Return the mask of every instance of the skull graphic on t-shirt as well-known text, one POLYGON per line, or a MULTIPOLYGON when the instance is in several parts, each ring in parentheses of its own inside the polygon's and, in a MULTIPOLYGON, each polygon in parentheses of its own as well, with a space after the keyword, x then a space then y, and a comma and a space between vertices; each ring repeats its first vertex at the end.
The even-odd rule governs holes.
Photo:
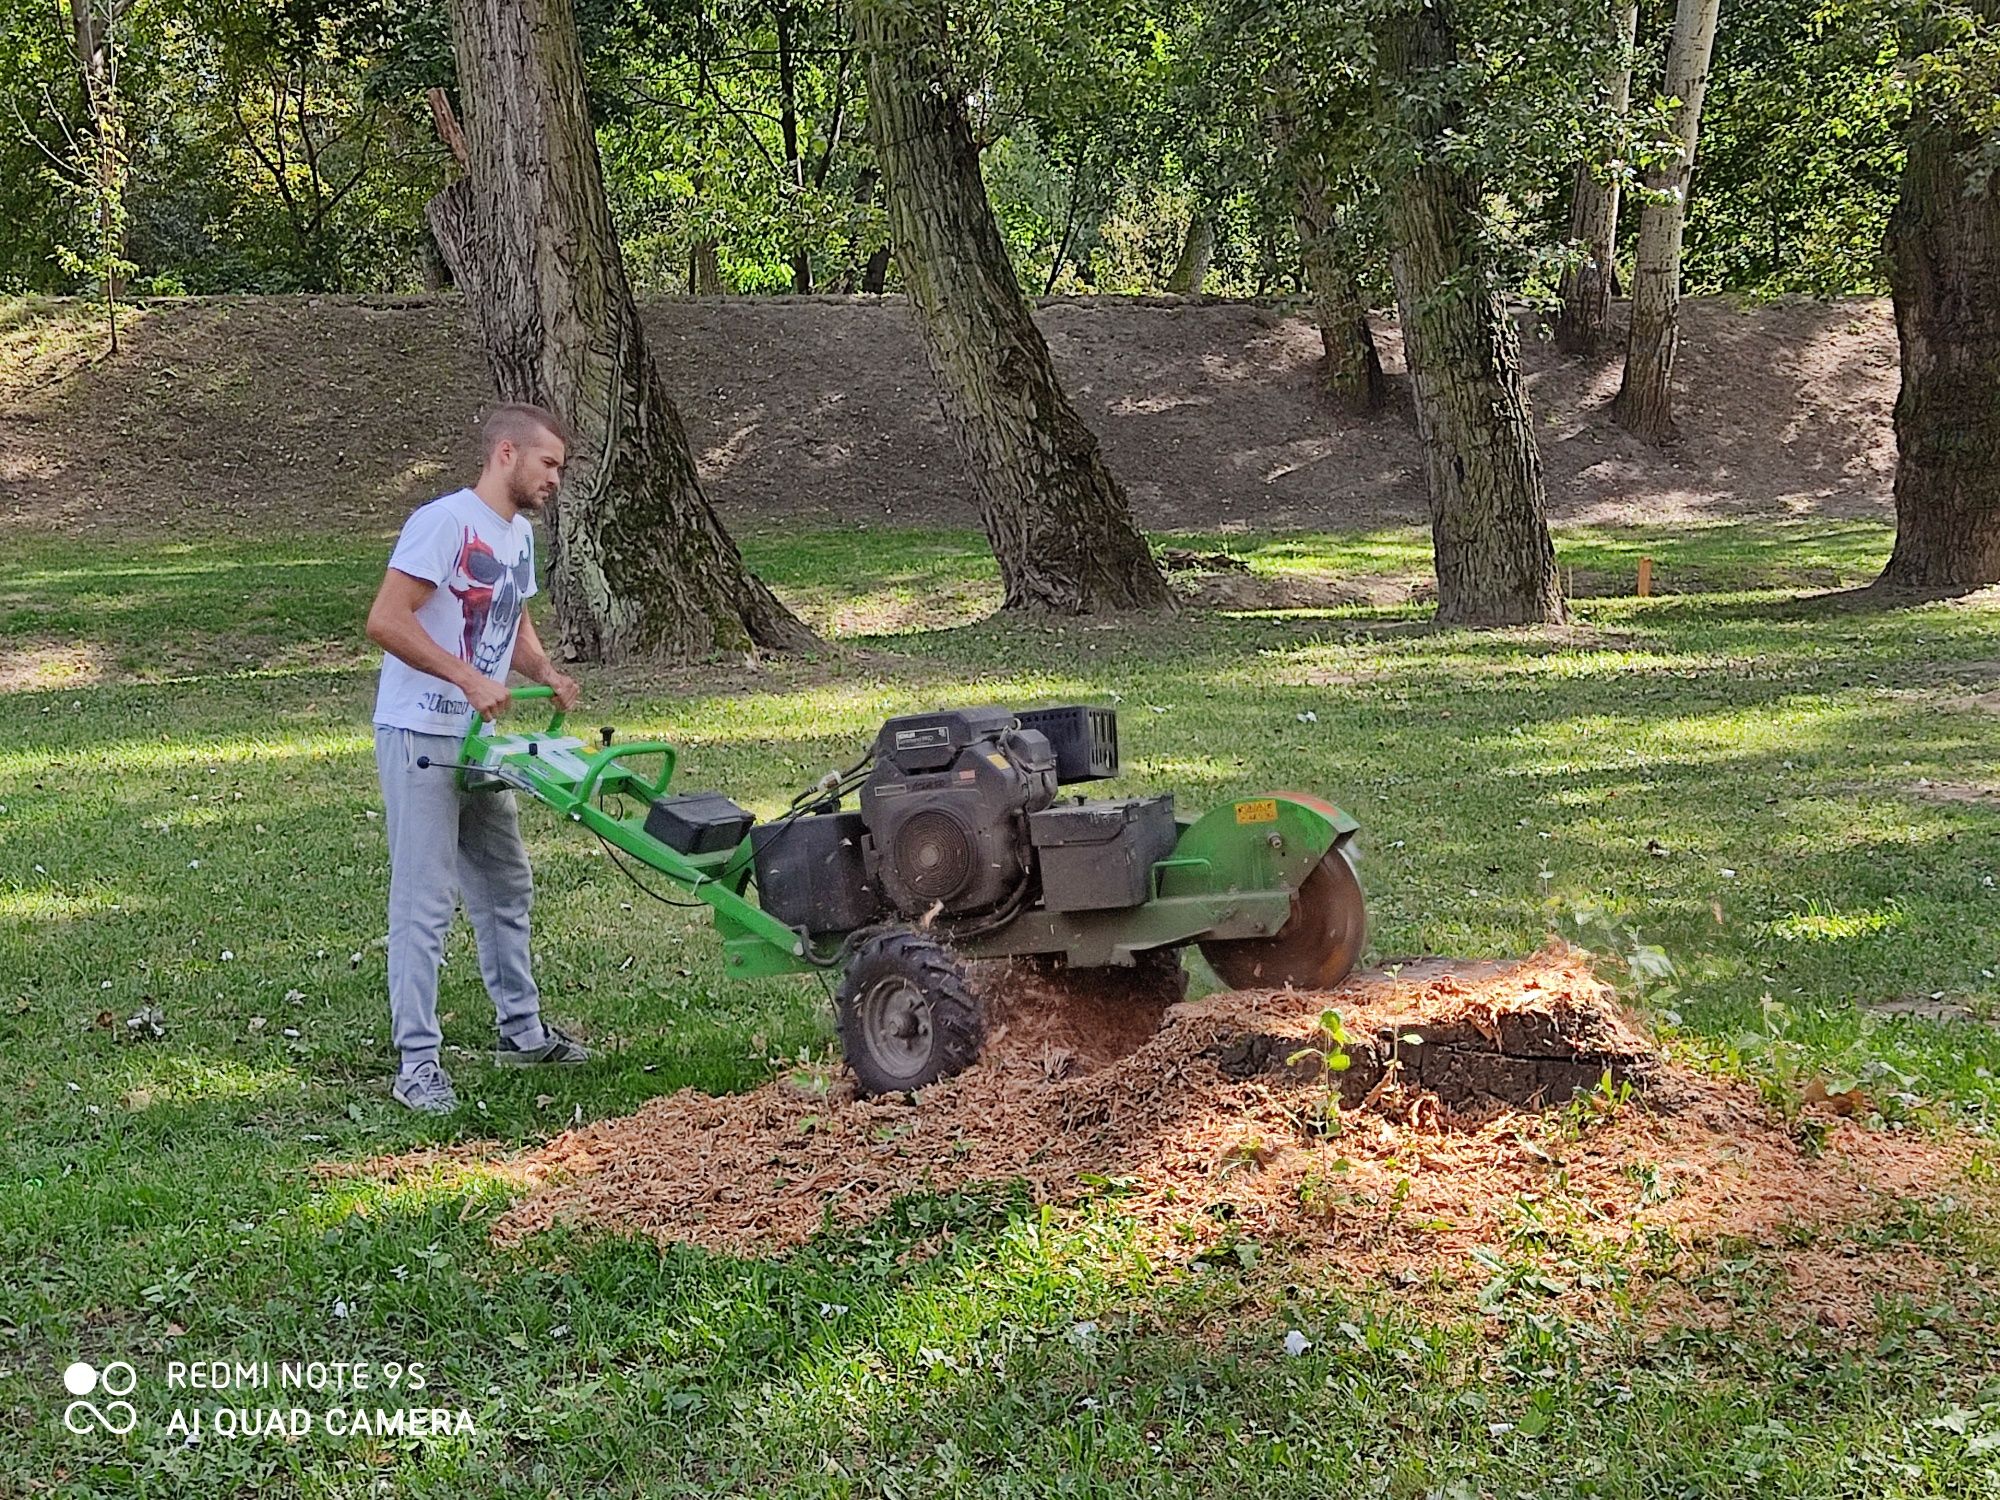
POLYGON ((454 564, 454 578, 449 591, 459 600, 463 618, 463 631, 458 655, 485 675, 498 676, 507 664, 527 587, 531 584, 532 555, 526 546, 511 566, 502 564, 490 546, 467 527, 454 564))

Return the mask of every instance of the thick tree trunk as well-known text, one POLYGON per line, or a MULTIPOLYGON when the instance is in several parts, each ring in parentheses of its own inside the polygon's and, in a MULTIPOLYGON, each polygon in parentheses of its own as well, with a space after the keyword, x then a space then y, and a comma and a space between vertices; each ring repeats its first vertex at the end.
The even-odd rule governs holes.
POLYGON ((868 84, 870 125, 885 186, 893 243, 947 418, 965 452, 1005 590, 1005 607, 1076 613, 1099 609, 1171 607, 1171 594, 1090 431, 1064 394, 1011 266, 987 198, 963 100, 946 67, 944 9, 939 0, 857 0, 852 13, 868 84))
POLYGON ((696 241, 690 250, 689 289, 692 294, 704 296, 720 295, 725 291, 720 270, 718 244, 714 239, 704 238, 696 241))
POLYGON ((861 289, 863 293, 879 295, 885 291, 887 270, 892 257, 892 245, 885 244, 872 252, 864 266, 861 282, 861 289))
POLYGON ((418 245, 418 256, 421 279, 426 292, 440 292, 450 287, 452 282, 451 270, 435 237, 426 227, 418 245))
POLYGON ((1430 495, 1440 623, 1488 625, 1562 621, 1565 616, 1545 514, 1543 479, 1520 371, 1517 335, 1495 290, 1479 243, 1478 184, 1444 158, 1439 143, 1462 132, 1461 110, 1449 99, 1447 75, 1457 62, 1452 16, 1446 0, 1414 5, 1383 18, 1377 37, 1386 107, 1401 116, 1413 165, 1397 180, 1384 183, 1391 267, 1400 306, 1430 495))
POLYGON ((1647 174, 1648 199, 1642 210, 1635 263, 1630 327, 1623 381, 1611 409, 1615 420, 1639 437, 1659 445, 1679 436, 1671 407, 1671 376, 1677 348, 1682 239, 1702 106, 1719 15, 1720 0, 1677 0, 1674 28, 1667 57, 1664 87, 1666 97, 1679 101, 1674 117, 1676 148, 1671 159, 1647 174))
MULTIPOLYGON (((1902 382, 1894 416, 1899 455, 1895 483, 1898 536, 1882 581, 1888 585, 1927 588, 1971 588, 2000 582, 2000 174, 1981 170, 1981 150, 1992 142, 1963 116, 1970 102, 1920 98, 1913 107, 1905 169, 1887 240, 1901 354, 1902 382)), ((2000 0, 1981 0, 1978 10, 1989 26, 2000 23, 2000 0)))
MULTIPOLYGON (((1567 352, 1579 354, 1595 351, 1608 324, 1615 274, 1615 254, 1620 188, 1613 161, 1584 161, 1576 166, 1570 227, 1570 240, 1581 249, 1582 258, 1565 273, 1560 287, 1561 309, 1556 326, 1557 344, 1567 352)), ((1638 16, 1637 0, 1609 0, 1607 11, 1610 25, 1611 61, 1603 82, 1608 109, 1620 133, 1629 107, 1633 54, 1638 16)), ((1622 154, 1623 146, 1614 136, 1612 154, 1622 154)))
POLYGON ((577 432, 564 484, 550 517, 550 588, 559 653, 569 660, 691 659, 721 648, 802 646, 812 635, 749 571, 703 494, 678 412, 661 386, 625 275, 606 199, 585 94, 576 26, 569 0, 450 0, 469 174, 431 200, 430 224, 474 315, 500 397, 537 402, 561 414, 577 432))
POLYGON ((1337 407, 1358 415, 1375 413, 1386 403, 1387 386, 1351 259, 1355 248, 1350 235, 1344 235, 1328 187, 1325 160, 1300 143, 1298 85, 1296 68, 1287 60, 1266 70, 1266 123, 1292 182, 1294 220, 1305 287, 1310 294, 1325 356, 1321 372, 1322 388, 1337 407))
POLYGON ((1298 172, 1296 216, 1302 260, 1325 355, 1321 386, 1338 407, 1363 416, 1380 410, 1386 402, 1387 386, 1358 283, 1336 228, 1323 177, 1316 163, 1302 163, 1298 172))
POLYGON ((1213 256, 1214 246, 1213 223, 1204 208, 1197 204, 1191 215, 1179 258, 1166 280, 1166 291, 1173 294, 1192 295, 1200 293, 1213 256))

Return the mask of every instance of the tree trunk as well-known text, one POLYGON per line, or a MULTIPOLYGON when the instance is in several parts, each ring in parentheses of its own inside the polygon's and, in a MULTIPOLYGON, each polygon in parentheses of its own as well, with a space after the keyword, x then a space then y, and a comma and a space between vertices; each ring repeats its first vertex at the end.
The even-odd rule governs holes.
POLYGON ((1337 232, 1322 173, 1317 163, 1300 162, 1298 169, 1296 216, 1301 256, 1325 353, 1322 387, 1339 407, 1361 416, 1380 410, 1386 401, 1387 385, 1356 278, 1337 232))
POLYGON ((585 94, 577 31, 569 0, 450 0, 468 154, 466 175, 429 204, 430 224, 474 315, 500 396, 543 404, 565 417, 577 434, 563 487, 549 517, 551 593, 559 655, 570 660, 694 659, 719 648, 786 647, 810 643, 811 633, 750 573, 701 489, 680 416, 661 386, 627 281, 609 212, 585 94))
MULTIPOLYGON (((1601 340, 1609 318, 1615 270, 1615 254, 1620 188, 1614 162, 1582 162, 1576 166, 1570 226, 1570 240, 1582 249, 1582 258, 1565 273, 1560 287, 1561 309, 1556 326, 1557 345, 1573 355, 1593 352, 1601 340)), ((1608 106, 1621 134, 1628 107, 1638 13, 1637 0, 1610 0, 1608 11, 1613 56, 1603 82, 1608 106)), ((1621 140, 1609 143, 1613 157, 1624 154, 1621 140)))
POLYGON ((68 0, 73 58, 79 70, 91 123, 92 172, 95 180, 95 210, 100 244, 105 263, 105 294, 112 321, 112 349, 116 351, 115 303, 124 296, 126 285, 124 266, 129 246, 128 217, 123 203, 127 174, 124 119, 117 84, 116 26, 130 6, 130 0, 111 0, 100 8, 98 0, 68 0))
POLYGON ((1214 247, 1213 223, 1204 208, 1198 203, 1192 213, 1178 261, 1167 279, 1166 290, 1171 294, 1195 295, 1200 293, 1212 259, 1214 247))
POLYGON ((693 295, 708 296, 721 295, 725 291, 719 265, 719 246, 712 237, 696 240, 690 251, 689 290, 693 295))
MULTIPOLYGON (((793 31, 794 15, 789 5, 780 5, 775 11, 775 22, 780 88, 780 127, 788 189, 795 194, 803 194, 805 186, 805 166, 798 133, 796 64, 793 31)), ((797 246, 788 256, 795 294, 806 295, 813 291, 810 252, 803 246, 797 246)))
POLYGON ((1300 217, 1301 249, 1325 357, 1321 382, 1323 390, 1339 408, 1360 416, 1380 411, 1387 401, 1387 384, 1358 283, 1345 257, 1339 254, 1334 238, 1325 228, 1308 231, 1308 220, 1300 217))
POLYGON ((1359 416, 1376 412, 1386 403, 1386 382, 1351 259, 1354 252, 1351 236, 1344 235, 1329 190, 1324 158, 1300 143, 1298 80, 1295 66, 1286 60, 1267 69, 1265 122, 1291 183, 1299 259, 1325 354, 1320 383, 1335 405, 1359 416))
POLYGON ((1517 335, 1495 291, 1479 240, 1479 185, 1439 149, 1447 137, 1462 137, 1462 112, 1445 91, 1457 58, 1452 15, 1445 0, 1432 0, 1420 9, 1402 9, 1383 18, 1377 37, 1384 108, 1400 113, 1410 149, 1397 154, 1412 163, 1398 180, 1385 183, 1387 233, 1426 464, 1437 578, 1439 623, 1489 625, 1562 621, 1565 616, 1545 514, 1545 494, 1530 414, 1521 381, 1517 335))
POLYGON ((871 253, 863 269, 861 288, 863 293, 879 295, 885 292, 887 270, 892 258, 893 245, 885 244, 871 253))
POLYGON ((1173 603, 1166 582, 1130 516, 1125 494, 1102 460, 1099 444, 1058 385, 1049 352, 1021 292, 986 195, 961 93, 948 75, 944 10, 939 0, 859 0, 851 12, 867 78, 870 126, 883 175, 893 243, 946 416, 966 456, 1005 590, 1005 607, 1078 613, 1107 608, 1164 608, 1173 603))
MULTIPOLYGON (((2000 175, 1983 169, 1979 154, 1993 139, 1965 116, 1976 101, 1928 98, 1921 91, 1914 104, 1899 200, 1891 215, 1887 244, 1901 355, 1902 383, 1894 415, 1899 457, 1895 481, 1897 537, 1882 583, 1910 588, 1970 588, 2000 582, 2000 175)), ((2000 20, 2000 0, 1981 0, 1977 10, 1989 27, 2000 20)))
POLYGON ((1631 319, 1623 381, 1611 409, 1615 421, 1648 442, 1663 444, 1679 436, 1672 414, 1670 382, 1677 348, 1681 253, 1688 192, 1697 145, 1701 109, 1718 22, 1720 0, 1677 0, 1674 28, 1667 57, 1664 87, 1667 97, 1678 101, 1674 122, 1676 148, 1671 159, 1647 174, 1648 199, 1642 210, 1634 272, 1631 319))
POLYGON ((422 283, 427 292, 435 293, 448 289, 452 283, 451 270, 435 237, 426 226, 420 238, 417 250, 422 283))

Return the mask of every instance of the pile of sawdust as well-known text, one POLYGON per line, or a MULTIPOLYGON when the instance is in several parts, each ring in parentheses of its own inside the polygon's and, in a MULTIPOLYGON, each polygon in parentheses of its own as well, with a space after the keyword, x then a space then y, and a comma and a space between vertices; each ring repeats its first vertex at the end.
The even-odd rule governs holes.
MULTIPOLYGON (((1336 1264, 1349 1278, 1446 1291, 1486 1282, 1473 1250, 1537 1260, 1551 1292, 1609 1284, 1606 1267, 1624 1266, 1630 1286, 1689 1276, 1723 1247, 1771 1255, 1806 1313, 1840 1323, 1864 1313, 1876 1282, 1925 1292, 1938 1269, 1900 1247, 1848 1255, 1850 1231, 1894 1217, 1899 1199, 1965 1192, 1963 1144, 1821 1115, 1813 1151, 1744 1084, 1695 1073, 1656 1056, 1574 952, 1552 950, 1514 964, 1412 966, 1358 977, 1334 993, 1234 992, 1194 1004, 1116 1003, 1051 986, 1003 1015, 982 1065, 908 1100, 858 1100, 843 1081, 816 1089, 790 1077, 736 1097, 684 1091, 652 1101, 633 1115, 576 1128, 504 1164, 525 1190, 492 1227, 502 1245, 558 1224, 653 1236, 751 1256, 799 1246, 824 1224, 864 1223, 906 1194, 1020 1180, 1044 1201, 1066 1202, 1113 1184, 1120 1211, 1157 1230, 1163 1251, 1193 1256, 1237 1238, 1336 1264), (1321 1011, 1333 1005, 1350 1038, 1532 1031, 1587 1043, 1634 1083, 1528 1110, 1439 1099, 1385 1069, 1358 1107, 1327 1111, 1341 1076, 1319 1068, 1321 1011), (1262 1063, 1244 1067, 1244 1038, 1263 1038, 1262 1063)), ((436 1167, 430 1155, 368 1164, 376 1172, 436 1167)))

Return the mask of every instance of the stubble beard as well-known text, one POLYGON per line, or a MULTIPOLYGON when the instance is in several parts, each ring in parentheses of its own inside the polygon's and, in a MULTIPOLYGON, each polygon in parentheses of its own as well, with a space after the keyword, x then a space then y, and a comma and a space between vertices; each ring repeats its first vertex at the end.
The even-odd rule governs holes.
POLYGON ((544 490, 540 481, 522 481, 517 479, 510 486, 510 498, 516 510, 530 516, 540 515, 545 509, 554 491, 544 490))

